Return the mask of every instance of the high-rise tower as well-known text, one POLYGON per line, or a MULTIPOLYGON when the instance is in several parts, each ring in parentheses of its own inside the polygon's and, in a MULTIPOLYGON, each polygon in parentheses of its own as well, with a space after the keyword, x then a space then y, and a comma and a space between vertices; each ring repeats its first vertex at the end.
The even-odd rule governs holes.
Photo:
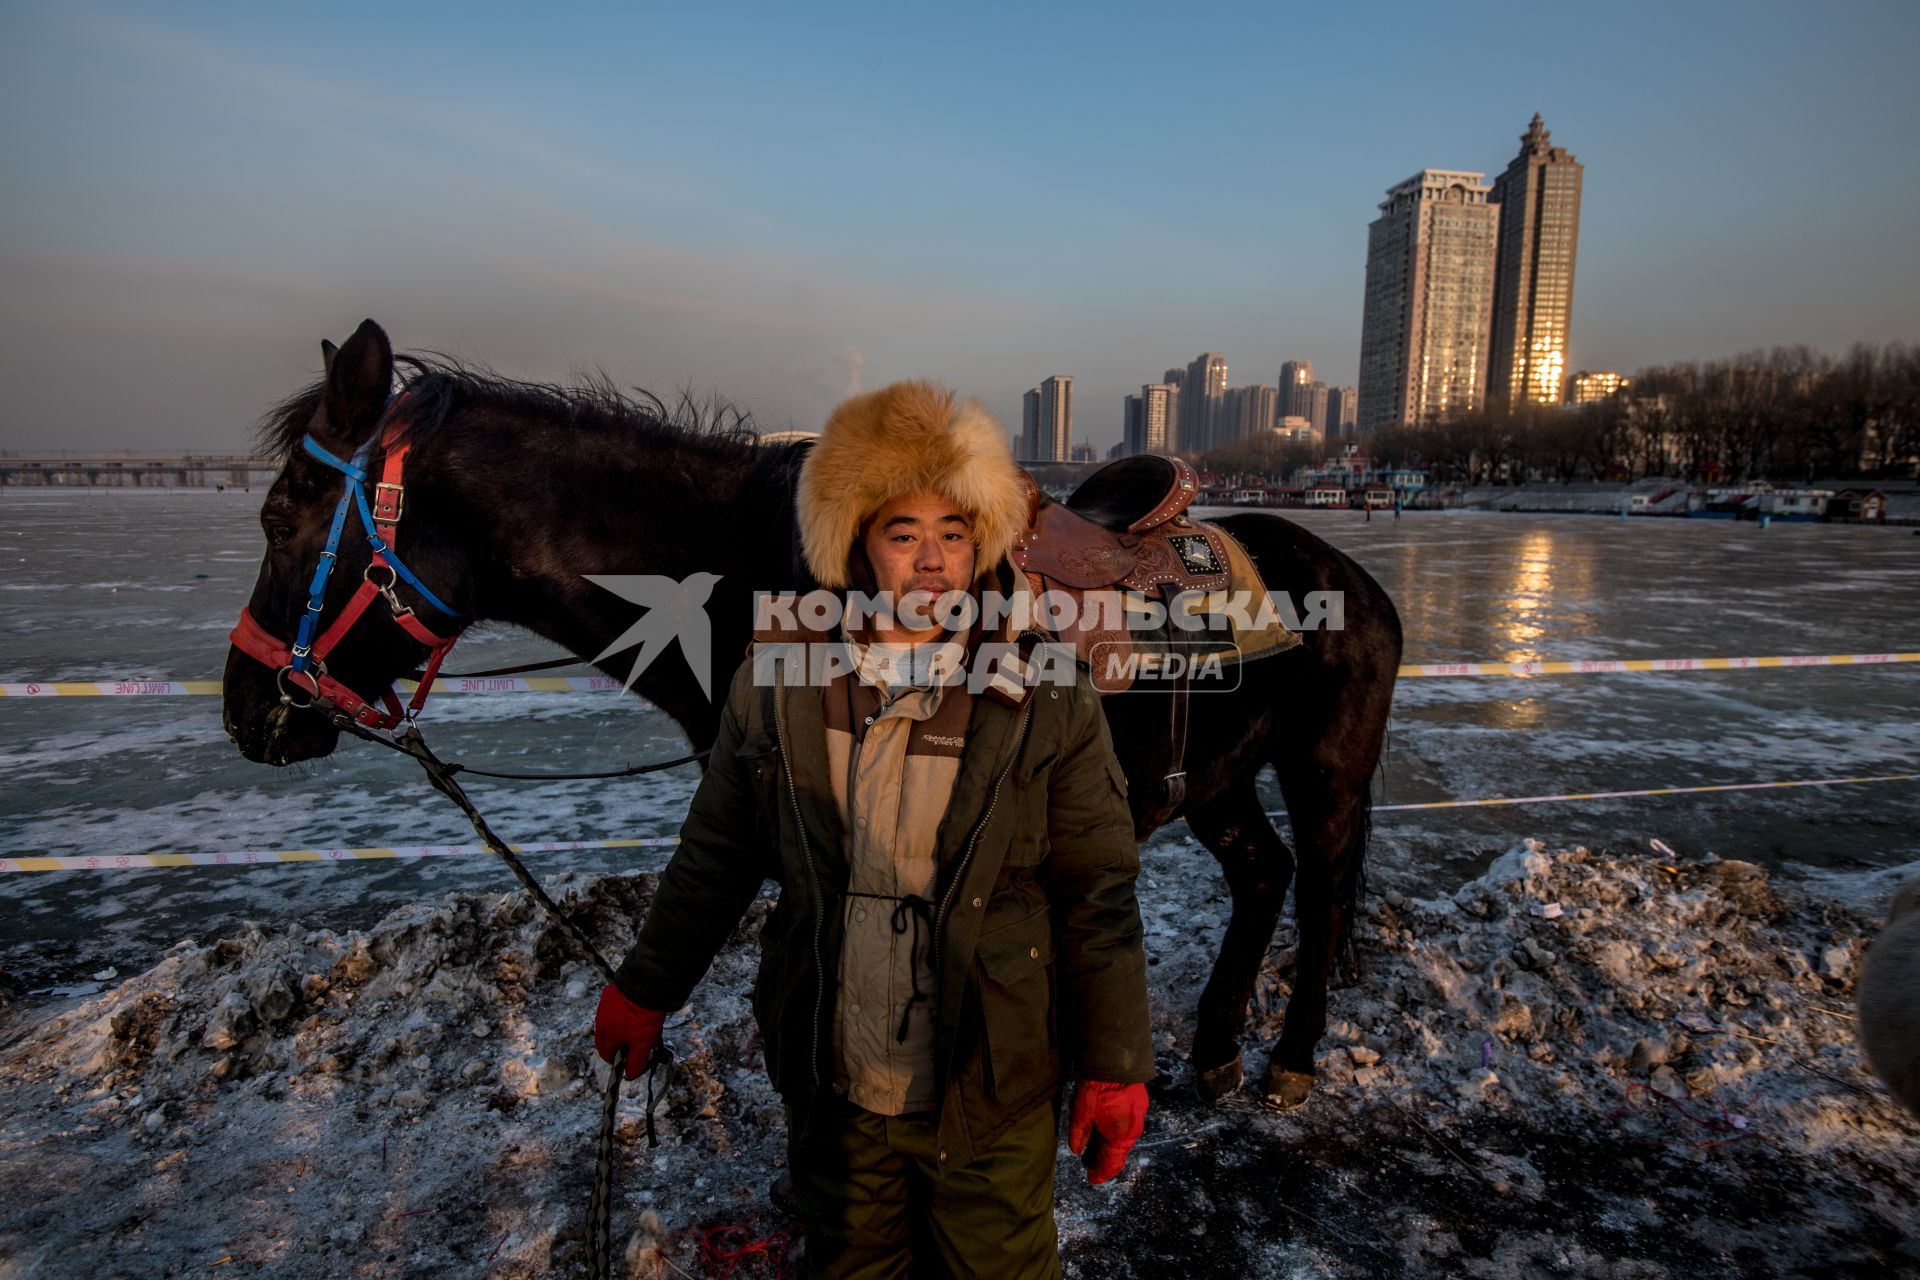
POLYGON ((1223 443, 1215 436, 1224 397, 1228 370, 1225 357, 1217 353, 1204 353, 1188 365, 1180 399, 1179 446, 1186 453, 1196 456, 1223 443))
POLYGON ((1039 388, 1038 447, 1034 456, 1038 460, 1067 461, 1071 458, 1072 438, 1072 404, 1073 380, 1071 376, 1054 375, 1043 381, 1039 388))
POLYGON ((1178 404, 1178 388, 1167 383, 1143 385, 1139 398, 1141 406, 1141 437, 1140 452, 1163 454, 1173 452, 1177 427, 1174 417, 1178 404))
POLYGON ((1315 379, 1311 360, 1290 360, 1282 364, 1279 379, 1279 411, 1282 416, 1308 416, 1307 391, 1315 379))
POLYGON ((1188 441, 1182 437, 1182 424, 1184 419, 1183 394, 1186 383, 1187 371, 1185 367, 1169 368, 1163 376, 1162 385, 1169 387, 1167 418, 1167 453, 1182 453, 1190 451, 1191 447, 1188 441))
POLYGON ((1369 232, 1359 376, 1359 428, 1364 434, 1388 425, 1425 423, 1479 407, 1484 402, 1499 208, 1489 203, 1482 173, 1428 169, 1389 189, 1369 232))
POLYGON ((1328 437, 1328 416, 1330 405, 1330 389, 1324 382, 1314 381, 1298 397, 1299 409, 1295 415, 1307 418, 1317 435, 1324 440, 1328 437))
POLYGON ((1584 167, 1565 148, 1552 146, 1540 114, 1534 114, 1519 154, 1494 183, 1491 199, 1500 211, 1488 385, 1489 397, 1515 407, 1524 402, 1555 403, 1561 401, 1568 368, 1568 345, 1584 167))
POLYGON ((1329 388, 1324 438, 1329 441, 1347 439, 1354 436, 1357 422, 1357 391, 1352 386, 1338 387, 1329 388))

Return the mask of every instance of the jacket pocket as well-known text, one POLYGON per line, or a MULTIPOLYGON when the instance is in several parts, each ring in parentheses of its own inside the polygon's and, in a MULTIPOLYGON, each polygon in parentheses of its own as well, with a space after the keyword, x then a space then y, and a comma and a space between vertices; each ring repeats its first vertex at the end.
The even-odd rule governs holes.
POLYGON ((1044 907, 1016 922, 980 935, 976 951, 982 979, 980 991, 989 1096, 1004 1104, 1018 1103, 1040 1094, 1057 1082, 1059 1074, 1055 1004, 1054 946, 1050 912, 1044 907))
POLYGON ((734 764, 743 774, 754 798, 764 835, 768 820, 778 813, 778 789, 781 767, 778 754, 774 749, 771 736, 763 733, 743 740, 734 753, 734 764))

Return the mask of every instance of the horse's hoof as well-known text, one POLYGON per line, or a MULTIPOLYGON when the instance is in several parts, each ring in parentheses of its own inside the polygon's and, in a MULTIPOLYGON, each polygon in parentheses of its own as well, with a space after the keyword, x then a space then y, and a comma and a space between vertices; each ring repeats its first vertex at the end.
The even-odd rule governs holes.
POLYGON ((1264 1090, 1266 1103, 1278 1111, 1290 1111, 1301 1107, 1308 1099, 1314 1084, 1314 1075, 1270 1066, 1266 1075, 1264 1090))
POLYGON ((1196 1071, 1196 1084, 1202 1099, 1209 1104, 1217 1102, 1238 1089, 1245 1079, 1241 1054, 1236 1054, 1229 1062, 1213 1068, 1196 1071))

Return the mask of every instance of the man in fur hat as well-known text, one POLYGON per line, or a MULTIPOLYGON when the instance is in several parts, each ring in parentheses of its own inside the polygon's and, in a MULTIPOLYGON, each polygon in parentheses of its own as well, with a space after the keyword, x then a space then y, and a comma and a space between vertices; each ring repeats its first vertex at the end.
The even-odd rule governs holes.
MULTIPOLYGON (((767 878, 781 889, 764 929, 753 1003, 771 1079, 787 1106, 791 1173, 812 1276, 940 1275, 1040 1280, 1060 1275, 1052 1201, 1061 1081, 1074 1078, 1067 1139, 1096 1184, 1117 1176, 1142 1128, 1153 1074, 1131 815, 1103 713, 1085 671, 1066 664, 1071 680, 1036 683, 1033 630, 914 630, 897 614, 856 630, 756 632, 756 643, 842 644, 848 667, 821 683, 790 664, 769 679, 748 660, 736 674, 706 772, 636 943, 600 1000, 595 1039, 604 1058, 625 1044, 634 1075, 657 1047, 666 1012, 681 1007, 767 878)), ((823 588, 931 598, 1013 592, 1020 581, 1005 557, 1027 519, 1026 487, 997 422, 978 404, 929 383, 906 382, 848 400, 832 416, 801 470, 797 508, 805 562, 823 588)))

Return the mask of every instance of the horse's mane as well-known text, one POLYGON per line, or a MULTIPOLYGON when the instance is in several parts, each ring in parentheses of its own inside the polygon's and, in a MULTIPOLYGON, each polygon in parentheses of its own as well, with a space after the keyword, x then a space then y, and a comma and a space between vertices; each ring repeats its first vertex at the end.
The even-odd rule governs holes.
MULTIPOLYGON (((759 432, 749 412, 716 395, 703 398, 683 388, 672 407, 646 389, 621 390, 604 372, 594 372, 572 386, 515 380, 439 352, 398 355, 394 363, 402 387, 411 397, 405 435, 417 442, 441 428, 456 404, 562 423, 579 429, 627 432, 657 446, 698 445, 751 455, 759 432)), ((256 424, 256 447, 265 457, 284 458, 297 449, 321 403, 325 387, 324 376, 275 405, 256 424)))

